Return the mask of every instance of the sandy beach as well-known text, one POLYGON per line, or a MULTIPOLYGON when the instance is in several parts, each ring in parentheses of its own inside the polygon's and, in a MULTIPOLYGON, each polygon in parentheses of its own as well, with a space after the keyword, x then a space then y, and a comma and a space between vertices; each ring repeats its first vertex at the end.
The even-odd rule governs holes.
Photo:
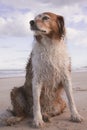
MULTIPOLYGON (((74 123, 70 121, 69 120, 70 115, 68 107, 65 109, 64 113, 58 116, 52 118, 50 123, 46 123, 45 127, 41 129, 48 130, 87 130, 87 71, 83 71, 85 72, 73 72, 72 74, 73 90, 75 100, 77 108, 80 114, 84 117, 84 121, 80 123, 74 123)), ((25 77, 12 77, 8 78, 0 78, 0 114, 4 112, 5 111, 7 110, 5 109, 11 108, 10 93, 11 89, 15 86, 19 86, 23 85, 25 79, 23 78, 25 77)), ((32 130, 36 129, 31 126, 32 119, 27 119, 13 126, 0 126, 0 130, 32 130)))

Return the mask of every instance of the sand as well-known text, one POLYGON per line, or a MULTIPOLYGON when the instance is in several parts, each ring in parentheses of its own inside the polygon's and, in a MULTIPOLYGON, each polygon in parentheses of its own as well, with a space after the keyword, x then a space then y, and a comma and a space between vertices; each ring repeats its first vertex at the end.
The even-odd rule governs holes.
MULTIPOLYGON (((69 122, 70 113, 68 107, 65 109, 64 113, 58 116, 51 118, 51 122, 50 123, 46 123, 45 127, 41 129, 46 130, 87 130, 87 72, 73 72, 72 74, 73 90, 75 100, 77 108, 80 114, 84 117, 84 121, 80 123, 74 123, 70 121, 69 122)), ((25 79, 23 78, 25 77, 14 77, 10 78, 0 78, 0 114, 4 112, 7 108, 11 108, 10 93, 11 89, 15 86, 19 86, 23 85, 25 79)), ((32 119, 27 119, 13 126, 1 126, 0 124, 0 130, 33 130, 36 128, 33 128, 31 124, 32 124, 32 119)))

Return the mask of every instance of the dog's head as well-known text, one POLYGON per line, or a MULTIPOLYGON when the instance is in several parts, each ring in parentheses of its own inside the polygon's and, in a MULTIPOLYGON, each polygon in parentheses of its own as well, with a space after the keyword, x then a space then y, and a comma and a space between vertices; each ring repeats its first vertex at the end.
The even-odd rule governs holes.
POLYGON ((48 12, 43 12, 45 13, 39 14, 39 15, 35 17, 35 19, 30 21, 30 25, 31 31, 32 29, 35 33, 35 35, 39 35, 43 36, 43 35, 47 36, 51 38, 53 37, 61 39, 61 37, 64 37, 65 35, 65 31, 64 18, 62 16, 58 15, 48 12))

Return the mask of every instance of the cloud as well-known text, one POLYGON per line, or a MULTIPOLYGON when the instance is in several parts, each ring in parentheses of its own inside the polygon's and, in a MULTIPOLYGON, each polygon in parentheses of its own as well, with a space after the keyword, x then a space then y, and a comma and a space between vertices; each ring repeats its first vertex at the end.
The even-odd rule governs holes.
POLYGON ((87 19, 86 15, 82 14, 77 14, 79 15, 75 15, 72 17, 72 21, 75 23, 78 23, 82 21, 85 21, 83 22, 87 24, 87 19))
MULTIPOLYGON (((13 36, 20 37, 27 36, 31 34, 31 32, 29 28, 29 22, 34 16, 35 15, 44 11, 50 11, 55 13, 60 14, 64 16, 67 29, 67 36, 69 40, 72 44, 78 45, 82 45, 87 46, 87 40, 86 36, 87 34, 86 29, 84 29, 80 28, 80 25, 77 29, 77 24, 79 25, 80 22, 84 22, 85 23, 84 28, 86 28, 87 24, 87 18, 85 13, 84 12, 83 8, 85 5, 82 0, 69 0, 60 1, 62 0, 57 1, 47 0, 27 0, 23 1, 25 0, 0 0, 1 7, 0 10, 2 13, 0 19, 0 36, 4 35, 7 36, 13 36), (7 13, 3 13, 7 11, 7 13), (72 26, 74 25, 75 27, 72 26), (82 39, 83 37, 83 41, 82 39)), ((84 0, 84 3, 87 2, 86 0, 84 0)))
MULTIPOLYGON (((45 4, 45 5, 50 3, 51 4, 54 6, 58 6, 57 7, 59 6, 70 5, 78 3, 81 3, 82 5, 83 1, 81 0, 65 0, 61 1, 61 0, 56 1, 56 0, 55 1, 51 0, 32 0, 34 1, 30 0, 0 0, 0 3, 4 4, 8 6, 11 6, 17 8, 31 8, 31 10, 34 6, 35 8, 33 9, 35 9, 43 4, 45 4)), ((87 2, 86 0, 84 0, 84 3, 87 2)))
POLYGON ((33 14, 32 13, 28 13, 24 14, 18 13, 17 12, 12 14, 14 15, 6 18, 2 17, 0 17, 0 35, 3 36, 1 35, 10 36, 18 36, 16 37, 22 36, 26 36, 30 34, 29 25, 30 18, 31 20, 33 18, 33 14))
MULTIPOLYGON (((22 0, 0 0, 0 4, 1 4, 0 8, 4 8, 4 6, 6 10, 7 9, 9 13, 9 10, 13 11, 15 10, 24 9, 28 9, 34 13, 39 13, 45 11, 51 11, 55 13, 59 13, 58 12, 63 14, 67 13, 68 15, 71 14, 72 11, 73 13, 77 11, 75 10, 79 11, 81 10, 78 10, 78 7, 81 6, 82 8, 83 2, 82 0, 65 0, 61 1, 61 0, 56 1, 56 0, 55 1, 51 0, 32 0, 34 1, 30 0, 24 0, 26 1, 22 0)), ((86 1, 87 4, 87 1, 85 0, 84 1, 84 5, 86 1)))
POLYGON ((68 27, 67 30, 68 43, 71 44, 73 44, 77 46, 87 47, 87 34, 86 30, 79 30, 72 28, 68 27))

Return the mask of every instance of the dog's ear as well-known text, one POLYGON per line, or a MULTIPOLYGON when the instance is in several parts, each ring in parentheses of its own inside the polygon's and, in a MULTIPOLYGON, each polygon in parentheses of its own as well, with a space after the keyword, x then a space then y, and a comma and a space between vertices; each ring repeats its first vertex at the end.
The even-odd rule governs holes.
POLYGON ((59 38, 66 36, 65 35, 65 24, 63 16, 57 16, 57 20, 58 28, 58 32, 59 38))

